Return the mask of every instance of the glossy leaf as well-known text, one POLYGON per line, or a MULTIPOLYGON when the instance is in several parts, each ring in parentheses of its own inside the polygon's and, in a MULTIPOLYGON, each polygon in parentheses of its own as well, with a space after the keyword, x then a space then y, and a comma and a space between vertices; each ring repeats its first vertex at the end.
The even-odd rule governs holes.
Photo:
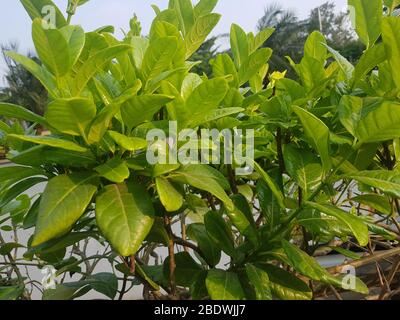
POLYGON ((329 140, 330 132, 328 127, 319 119, 314 115, 304 109, 295 106, 293 108, 294 112, 298 115, 303 126, 306 137, 319 154, 325 171, 326 173, 331 167, 331 161, 329 151, 329 140))
POLYGON ((130 137, 126 136, 114 131, 108 131, 108 134, 118 145, 127 150, 133 152, 144 149, 147 147, 147 141, 143 139, 135 137, 130 137))
POLYGON ((239 26, 235 24, 232 24, 230 34, 230 41, 232 52, 237 68, 238 68, 248 59, 249 53, 249 49, 247 40, 247 36, 244 30, 239 26))
POLYGON ((190 224, 187 228, 187 234, 191 240, 197 242, 199 248, 203 255, 203 257, 209 265, 213 267, 217 265, 220 261, 221 257, 221 251, 207 233, 205 225, 198 223, 190 224))
POLYGON ((19 119, 37 123, 45 125, 46 124, 46 120, 42 117, 38 115, 23 107, 16 105, 8 103, 0 103, 0 116, 2 116, 11 119, 19 119))
POLYGON ((63 133, 75 136, 81 136, 86 138, 86 132, 90 123, 93 121, 96 115, 96 106, 90 99, 82 98, 74 98, 70 99, 59 99, 54 101, 48 105, 45 117, 50 126, 51 126, 63 133))
POLYGON ((235 250, 232 236, 230 231, 226 223, 220 214, 216 212, 211 211, 206 214, 204 218, 205 227, 208 235, 217 245, 217 247, 223 251, 231 257, 235 257, 237 254, 235 250))
POLYGON ((270 285, 273 295, 283 300, 311 300, 313 295, 311 289, 307 285, 307 284, 292 274, 281 268, 272 265, 267 264, 257 266, 266 272, 267 272, 270 281, 270 285))
POLYGON ((318 159, 311 153, 301 149, 296 148, 289 145, 284 147, 284 153, 285 167, 289 174, 296 182, 300 186, 303 191, 308 192, 318 186, 321 181, 323 176, 322 167, 318 159))
POLYGON ((99 173, 100 176, 105 178, 110 181, 116 183, 121 183, 128 179, 130 172, 125 162, 118 158, 116 157, 97 167, 94 170, 99 173))
POLYGON ((102 50, 96 53, 87 60, 79 69, 76 74, 74 81, 73 93, 76 97, 79 95, 93 76, 98 72, 108 63, 114 58, 132 48, 127 45, 117 45, 102 50))
POLYGON ((35 19, 32 28, 32 35, 34 44, 39 57, 43 63, 55 76, 60 77, 64 76, 69 72, 71 65, 71 58, 69 53, 69 49, 67 41, 59 29, 45 29, 43 23, 43 19, 35 19))
POLYGON ((206 280, 206 286, 209 294, 212 300, 244 300, 245 296, 238 277, 235 273, 221 270, 213 269, 208 272, 206 280))
POLYGON ((272 50, 269 48, 263 48, 259 49, 245 59, 241 65, 239 69, 239 84, 242 85, 244 84, 259 72, 262 67, 266 64, 272 55, 272 50))
POLYGON ((155 113, 156 113, 164 106, 174 98, 166 95, 160 95, 156 94, 154 95, 141 95, 133 98, 128 101, 122 106, 121 111, 122 117, 126 125, 131 129, 137 125, 147 121, 151 120, 155 113))
MULTIPOLYGON (((382 37, 388 59, 392 70, 399 70, 400 66, 400 38, 399 40, 400 24, 398 17, 385 17, 382 22, 382 37)), ((392 72, 391 74, 396 84, 397 88, 400 88, 400 75, 396 72, 392 72)))
POLYGON ((367 47, 371 47, 379 37, 381 32, 380 28, 382 19, 383 5, 382 0, 348 0, 348 5, 352 8, 352 12, 355 16, 355 28, 361 40, 367 47))
POLYGON ((167 212, 173 212, 178 211, 182 207, 183 203, 183 197, 166 178, 158 177, 156 179, 156 188, 161 202, 165 208, 167 212))
POLYGON ((43 14, 42 10, 47 6, 51 6, 55 11, 56 16, 55 17, 55 23, 57 28, 59 28, 63 27, 67 25, 67 22, 63 15, 59 9, 54 3, 53 1, 49 0, 20 0, 25 9, 31 18, 33 20, 37 18, 42 18, 43 14))
POLYGON ((126 184, 110 185, 105 187, 96 198, 96 218, 98 226, 104 235, 119 254, 125 256, 130 256, 135 254, 150 231, 154 221, 154 211, 151 200, 146 190, 136 183, 131 182, 126 184))
POLYGON ((389 195, 399 198, 400 196, 400 173, 395 171, 376 170, 374 171, 369 171, 355 172, 347 175, 348 178, 353 179, 368 186, 376 188, 389 195))
POLYGON ((144 56, 141 70, 145 81, 149 81, 163 72, 166 71, 172 62, 175 54, 177 50, 178 43, 176 37, 165 37, 161 38, 158 38, 151 42, 149 47, 148 47, 144 56))
POLYGON ((224 190, 228 187, 226 179, 217 171, 211 167, 206 165, 187 165, 176 171, 174 173, 171 177, 172 180, 190 185, 201 190, 207 191, 219 199, 224 203, 228 210, 233 210, 234 206, 232 201, 227 195, 224 190))
POLYGON ((307 205, 323 213, 334 217, 345 224, 350 229, 361 246, 365 246, 369 243, 368 230, 366 225, 363 220, 349 212, 346 212, 338 208, 331 205, 325 205, 312 202, 307 202, 307 205))
POLYGON ((272 296, 271 291, 269 278, 267 273, 263 270, 251 264, 246 264, 246 273, 249 279, 251 284, 254 288, 256 293, 256 299, 259 300, 272 300, 272 296))
POLYGON ((46 187, 41 199, 38 218, 33 241, 31 246, 37 246, 47 241, 63 235, 70 231, 72 227, 82 215, 98 188, 94 184, 93 175, 87 174, 73 174, 71 175, 64 175, 58 176, 50 180, 46 187))
POLYGON ((30 142, 36 144, 42 145, 46 145, 52 147, 58 148, 66 150, 79 152, 83 152, 83 153, 87 151, 87 149, 73 142, 56 138, 49 136, 26 136, 20 135, 10 134, 6 137, 13 139, 30 142))
POLYGON ((186 55, 186 59, 190 58, 200 47, 202 43, 206 40, 207 37, 218 23, 221 17, 219 14, 210 13, 206 15, 199 17, 195 22, 193 26, 186 35, 185 38, 186 55))

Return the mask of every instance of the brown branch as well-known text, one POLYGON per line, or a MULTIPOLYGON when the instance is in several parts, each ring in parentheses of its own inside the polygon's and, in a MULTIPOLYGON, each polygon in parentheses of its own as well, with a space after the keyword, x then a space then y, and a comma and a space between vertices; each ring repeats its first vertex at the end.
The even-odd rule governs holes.
POLYGON ((169 279, 171 291, 171 296, 176 296, 176 290, 175 273, 176 265, 175 261, 174 246, 174 237, 171 226, 171 218, 165 215, 164 219, 164 223, 169 239, 168 243, 169 263, 169 279))
POLYGON ((332 274, 338 274, 342 273, 343 269, 348 267, 350 266, 356 268, 363 266, 385 259, 398 255, 400 255, 400 248, 395 248, 395 249, 383 251, 366 257, 362 259, 356 260, 349 263, 344 264, 337 266, 331 267, 326 270, 332 274))

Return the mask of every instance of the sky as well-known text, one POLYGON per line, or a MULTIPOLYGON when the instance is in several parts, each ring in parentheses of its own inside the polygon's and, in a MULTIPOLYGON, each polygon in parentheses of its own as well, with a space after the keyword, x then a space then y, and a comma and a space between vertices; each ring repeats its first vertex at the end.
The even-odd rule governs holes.
MULTIPOLYGON (((127 31, 130 19, 135 12, 142 24, 144 33, 148 31, 152 20, 155 15, 150 4, 155 4, 164 9, 168 4, 168 0, 91 0, 86 4, 79 8, 77 14, 73 17, 72 23, 82 25, 86 31, 91 31, 105 25, 114 25, 117 30, 123 29, 127 31)), ((265 7, 273 3, 280 3, 283 7, 293 9, 301 19, 308 16, 310 10, 326 2, 326 0, 220 0, 215 12, 222 14, 220 22, 213 32, 216 35, 229 32, 231 23, 236 23, 243 27, 247 32, 251 31, 255 31, 258 20, 263 14, 265 7)), ((11 41, 19 43, 20 53, 25 53, 29 50, 33 52, 34 48, 31 38, 31 20, 18 0, 1 0, 2 4, 0 12, 0 44, 6 44, 11 41)), ((346 4, 347 0, 334 0, 336 6, 339 10, 344 8, 346 4)), ((56 0, 54 1, 64 12, 66 6, 67 0, 56 0)), ((3 78, 5 69, 3 61, 0 61, 0 77, 3 78)), ((1 79, 0 84, 4 84, 1 79)), ((117 35, 122 33, 117 32, 117 35)))

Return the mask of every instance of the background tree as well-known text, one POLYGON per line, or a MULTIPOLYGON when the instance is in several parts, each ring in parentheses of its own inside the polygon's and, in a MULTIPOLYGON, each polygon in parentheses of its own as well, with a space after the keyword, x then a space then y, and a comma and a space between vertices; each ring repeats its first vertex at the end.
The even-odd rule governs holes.
MULTIPOLYGON (((4 77, 6 86, 0 89, 0 101, 16 104, 22 106, 38 114, 43 115, 46 103, 47 105, 48 96, 46 91, 40 82, 29 72, 24 69, 20 64, 16 63, 5 54, 6 51, 18 51, 18 45, 14 43, 7 45, 2 45, 1 48, 2 55, 7 67, 6 75, 4 77)), ((32 53, 28 53, 28 57, 35 61, 36 63, 41 64, 40 60, 32 53)))
POLYGON ((193 61, 199 61, 200 63, 193 68, 192 72, 202 75, 202 74, 206 74, 209 78, 212 74, 212 69, 210 64, 210 60, 214 58, 218 51, 218 47, 216 46, 216 42, 219 36, 215 36, 210 38, 204 42, 196 53, 194 53, 191 59, 193 61))
POLYGON ((339 51, 352 62, 356 62, 362 54, 364 47, 356 38, 351 26, 347 13, 343 12, 337 13, 334 2, 327 2, 321 6, 311 10, 308 18, 301 21, 293 10, 283 8, 281 5, 275 4, 271 5, 266 8, 263 16, 258 22, 257 29, 260 30, 270 27, 274 27, 277 31, 266 41, 265 46, 273 49, 274 53, 270 63, 271 70, 288 70, 288 77, 294 77, 295 75, 289 63, 285 57, 289 55, 295 62, 299 62, 302 57, 303 47, 308 35, 313 31, 317 30, 322 32, 326 36, 328 44, 339 51))

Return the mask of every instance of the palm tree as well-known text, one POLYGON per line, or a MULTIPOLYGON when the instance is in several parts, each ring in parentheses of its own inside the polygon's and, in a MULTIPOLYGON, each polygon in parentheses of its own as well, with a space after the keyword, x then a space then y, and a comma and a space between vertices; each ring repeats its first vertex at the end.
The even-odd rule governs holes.
POLYGON ((258 31, 270 27, 276 28, 274 34, 269 38, 265 44, 265 46, 272 48, 274 53, 270 61, 270 67, 271 71, 281 70, 287 70, 291 73, 290 63, 284 58, 289 55, 294 61, 298 61, 301 58, 305 39, 307 32, 307 21, 301 21, 293 10, 285 9, 280 4, 271 4, 265 9, 263 17, 259 21, 257 27, 258 31))
POLYGON ((267 41, 264 45, 273 49, 274 53, 270 62, 270 67, 271 71, 280 70, 278 71, 288 70, 288 77, 296 77, 288 61, 284 57, 288 56, 297 63, 299 63, 303 55, 304 44, 309 34, 315 30, 321 31, 326 37, 329 45, 340 51, 346 57, 353 61, 358 60, 363 50, 363 46, 355 39, 355 35, 350 26, 346 13, 335 13, 335 4, 331 2, 327 2, 321 6, 312 10, 308 18, 303 20, 299 19, 293 10, 284 9, 281 5, 275 4, 269 5, 265 10, 264 15, 258 22, 257 29, 261 30, 268 27, 273 27, 277 30, 267 41))

